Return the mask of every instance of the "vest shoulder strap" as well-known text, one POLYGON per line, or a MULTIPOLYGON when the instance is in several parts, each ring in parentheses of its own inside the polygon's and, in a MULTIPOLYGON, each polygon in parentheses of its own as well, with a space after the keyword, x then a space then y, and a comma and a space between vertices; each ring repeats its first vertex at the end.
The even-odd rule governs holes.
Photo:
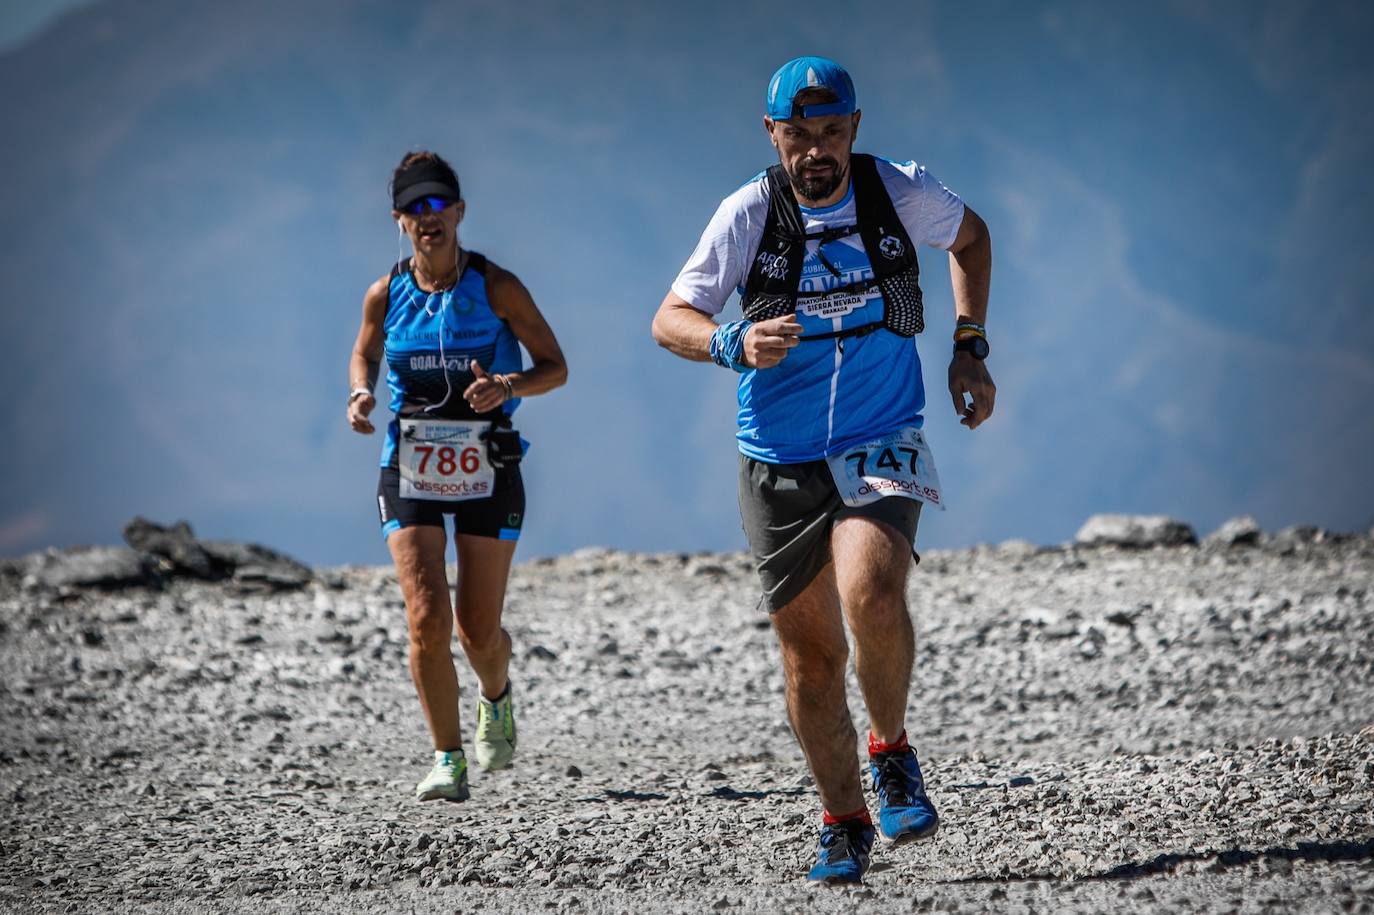
POLYGON ((798 284, 806 251, 806 236, 804 222, 789 179, 781 165, 774 165, 767 170, 765 180, 768 190, 768 211, 758 247, 748 273, 741 305, 745 316, 751 320, 764 320, 789 314, 795 309, 798 284))
POLYGON ((851 158, 851 173, 854 184, 857 225, 876 277, 880 279, 905 270, 919 270, 915 249, 879 173, 875 156, 855 153, 851 158))
POLYGON ((776 218, 777 222, 776 228, 784 234, 796 237, 805 237, 804 221, 788 176, 782 166, 778 164, 770 167, 767 171, 767 178, 769 185, 770 218, 776 218))

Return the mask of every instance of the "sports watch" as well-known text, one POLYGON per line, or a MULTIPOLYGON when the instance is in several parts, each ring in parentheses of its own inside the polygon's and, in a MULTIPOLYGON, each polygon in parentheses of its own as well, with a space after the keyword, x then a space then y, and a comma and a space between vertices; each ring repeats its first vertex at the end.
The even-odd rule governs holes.
POLYGON ((990 352, 990 347, 986 339, 980 336, 971 336, 955 342, 953 348, 953 353, 966 352, 979 361, 986 359, 990 352))

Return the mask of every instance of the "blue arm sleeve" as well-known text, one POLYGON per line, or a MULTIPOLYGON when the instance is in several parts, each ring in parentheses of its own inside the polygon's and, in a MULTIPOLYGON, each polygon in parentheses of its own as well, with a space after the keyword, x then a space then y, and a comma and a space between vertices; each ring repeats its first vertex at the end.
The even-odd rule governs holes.
POLYGON ((715 364, 743 373, 751 369, 743 363, 744 337, 753 322, 745 320, 721 324, 712 335, 710 343, 710 357, 715 364))

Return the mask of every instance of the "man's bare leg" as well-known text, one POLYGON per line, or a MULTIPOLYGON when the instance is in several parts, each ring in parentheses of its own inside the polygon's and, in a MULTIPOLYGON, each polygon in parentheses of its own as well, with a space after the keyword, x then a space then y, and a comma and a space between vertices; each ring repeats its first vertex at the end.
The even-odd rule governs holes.
POLYGON ((846 701, 845 683, 848 654, 833 566, 828 563, 802 593, 772 615, 773 627, 779 638, 785 678, 787 706, 791 725, 804 753, 825 810, 837 816, 847 814, 865 806, 856 753, 857 737, 846 701))
POLYGON ((844 613, 853 634, 856 672, 869 714, 873 734, 884 743, 896 742, 903 732, 915 652, 914 632, 905 597, 905 584, 911 564, 911 546, 895 529, 879 521, 853 516, 835 524, 831 540, 836 584, 844 613))
POLYGON ((929 837, 938 829, 938 815, 926 792, 916 756, 902 737, 914 657, 914 634, 905 601, 905 582, 910 564, 909 544, 897 531, 874 519, 848 518, 836 525, 831 538, 838 572, 837 584, 854 638, 857 670, 870 715, 872 734, 883 746, 871 747, 875 788, 879 796, 879 826, 886 837, 898 841, 917 840, 929 837))

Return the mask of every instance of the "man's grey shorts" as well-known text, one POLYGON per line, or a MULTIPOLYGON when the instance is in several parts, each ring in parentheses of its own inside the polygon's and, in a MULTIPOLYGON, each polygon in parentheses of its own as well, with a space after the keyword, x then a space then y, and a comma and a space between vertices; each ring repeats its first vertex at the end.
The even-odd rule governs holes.
POLYGON ((830 531, 835 521, 851 517, 866 517, 889 524, 913 546, 922 503, 904 497, 887 497, 859 507, 847 506, 841 499, 826 461, 785 464, 774 464, 757 461, 740 454, 739 497, 742 524, 762 582, 764 596, 759 604, 772 614, 798 596, 830 560, 830 531))

